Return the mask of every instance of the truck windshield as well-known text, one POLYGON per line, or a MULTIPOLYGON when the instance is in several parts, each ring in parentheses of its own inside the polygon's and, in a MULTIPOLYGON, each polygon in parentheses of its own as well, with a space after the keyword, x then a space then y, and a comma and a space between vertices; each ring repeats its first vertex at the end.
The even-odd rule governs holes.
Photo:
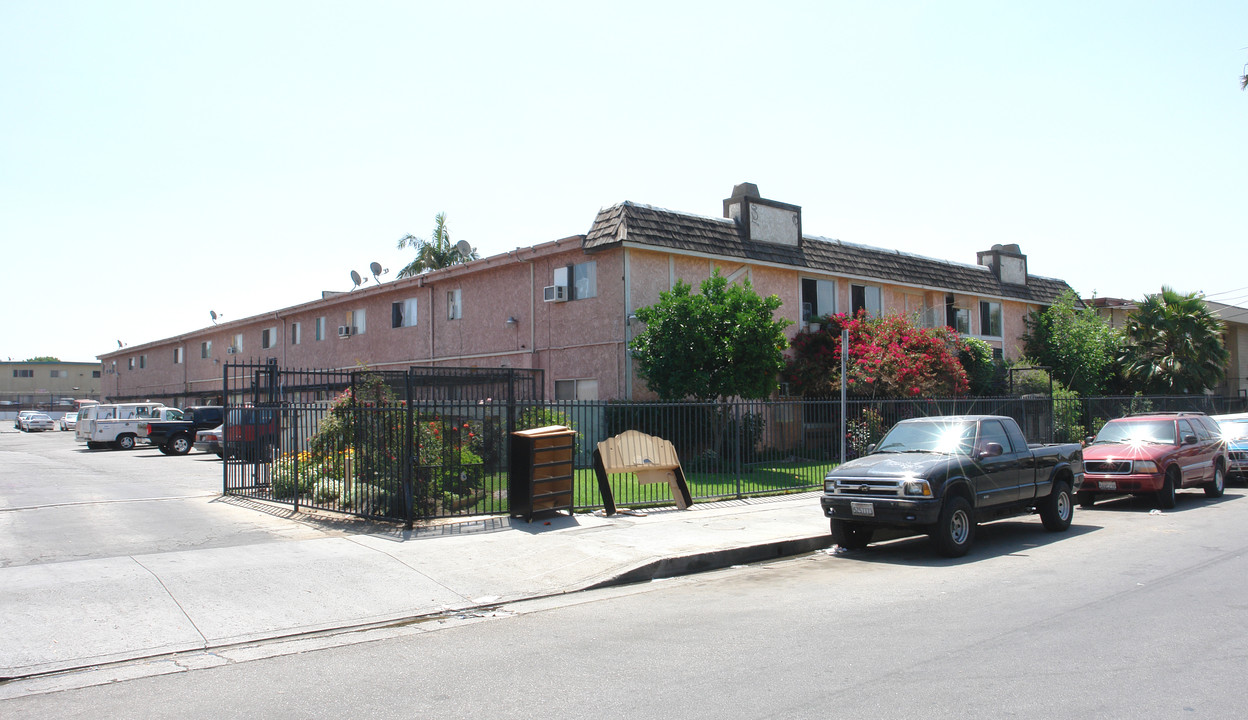
POLYGON ((944 423, 936 422, 898 423, 877 445, 874 452, 933 452, 947 454, 969 455, 975 439, 976 427, 975 422, 944 423))
POLYGON ((1142 420, 1138 421, 1113 421, 1105 425, 1095 438, 1095 444, 1108 443, 1143 443, 1176 444, 1175 423, 1169 420, 1142 420))

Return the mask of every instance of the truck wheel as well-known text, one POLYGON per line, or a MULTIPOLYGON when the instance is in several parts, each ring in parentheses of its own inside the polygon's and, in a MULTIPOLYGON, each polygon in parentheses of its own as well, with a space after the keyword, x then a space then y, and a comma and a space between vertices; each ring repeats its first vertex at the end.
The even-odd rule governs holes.
POLYGON ((120 450, 132 450, 135 446, 135 436, 128 434, 123 434, 116 439, 115 443, 115 447, 120 450))
POLYGON ((947 557, 961 557, 969 551, 974 538, 976 525, 970 503, 962 496, 954 496, 947 499, 942 509, 936 526, 931 535, 937 551, 947 557))
POLYGON ((863 549, 869 544, 873 536, 874 530, 872 526, 846 522, 838 519, 831 519, 830 524, 831 536, 834 544, 846 549, 853 550, 863 549))
POLYGON ((1051 493, 1038 503, 1038 509, 1044 528, 1049 531, 1053 532, 1064 531, 1070 527, 1073 517, 1073 506, 1069 484, 1063 480, 1059 480, 1054 483, 1051 493))
POLYGON ((1176 505, 1176 488, 1181 482, 1177 468, 1171 467, 1166 473, 1162 487, 1156 494, 1156 500, 1159 507, 1165 509, 1173 509, 1176 505))
POLYGON ((184 455, 190 452, 193 442, 185 435, 177 435, 167 443, 168 454, 173 455, 184 455))
POLYGON ((1096 499, 1095 493, 1091 492, 1092 491, 1080 490, 1076 496, 1080 507, 1087 509, 1093 507, 1096 499))
POLYGON ((1225 478, 1223 470, 1220 464, 1215 462, 1214 471, 1214 479, 1204 486, 1204 490, 1207 497, 1217 498, 1223 495, 1225 484, 1225 478))

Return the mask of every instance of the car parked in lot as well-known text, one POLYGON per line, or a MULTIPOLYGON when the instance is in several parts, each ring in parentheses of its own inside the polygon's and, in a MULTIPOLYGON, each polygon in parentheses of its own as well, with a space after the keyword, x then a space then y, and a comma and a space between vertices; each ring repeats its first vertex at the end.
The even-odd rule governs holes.
POLYGON ((24 418, 22 422, 22 429, 27 432, 50 431, 55 430, 55 424, 51 417, 43 413, 34 413, 24 418))
POLYGON ((1091 507, 1099 495, 1128 493, 1153 496, 1160 508, 1175 508, 1175 491, 1186 488, 1203 488, 1208 497, 1220 497, 1223 493, 1228 463, 1227 444, 1217 423, 1204 413, 1180 412, 1135 415, 1109 420, 1094 437, 1089 437, 1084 452, 1085 481, 1076 498, 1083 507, 1091 507))
POLYGON ((14 420, 14 427, 19 430, 25 430, 24 424, 27 417, 38 413, 38 411, 32 410, 23 410, 18 412, 18 413, 14 420))
POLYGON ((219 458, 224 456, 223 442, 224 430, 223 424, 209 430, 201 430, 196 433, 194 445, 194 449, 207 453, 215 453, 219 458))
POLYGON ((139 426, 139 441, 158 447, 162 453, 169 455, 184 455, 192 449, 198 431, 208 429, 223 424, 224 410, 223 406, 193 406, 181 410, 178 416, 152 420, 139 426))
POLYGON ((60 419, 59 424, 62 431, 74 430, 76 427, 78 413, 74 412, 70 412, 63 415, 60 419))
POLYGON ((1248 479, 1248 412, 1242 414, 1210 416, 1219 424, 1223 439, 1228 443, 1228 460, 1227 473, 1228 477, 1232 475, 1238 476, 1242 480, 1248 479))

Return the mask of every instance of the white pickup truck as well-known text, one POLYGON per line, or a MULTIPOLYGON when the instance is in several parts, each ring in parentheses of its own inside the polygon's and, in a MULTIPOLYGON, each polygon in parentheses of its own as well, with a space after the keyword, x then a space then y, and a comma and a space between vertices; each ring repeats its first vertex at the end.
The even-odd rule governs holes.
POLYGON ((96 405, 85 407, 79 415, 75 433, 75 441, 85 443, 89 449, 111 448, 128 450, 134 447, 139 436, 139 428, 141 424, 155 420, 182 420, 182 412, 175 408, 167 407, 160 403, 125 403, 96 405))

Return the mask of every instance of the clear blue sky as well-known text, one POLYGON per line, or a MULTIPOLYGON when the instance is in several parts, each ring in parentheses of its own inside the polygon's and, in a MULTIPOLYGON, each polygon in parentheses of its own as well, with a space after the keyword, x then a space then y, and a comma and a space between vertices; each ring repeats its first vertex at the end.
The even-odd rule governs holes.
POLYGON ((1248 96, 1237 83, 1248 57, 1248 2, 632 2, 628 3, 166 2, 7 0, 0 2, 0 226, 8 305, 0 358, 52 355, 73 361, 206 326, 212 309, 231 320, 313 300, 324 290, 350 290, 349 273, 377 260, 394 272, 410 258, 394 244, 406 232, 427 238, 435 213, 446 210, 452 234, 490 255, 587 231, 598 209, 627 200, 716 217, 735 182, 755 182, 765 197, 801 205, 806 233, 970 263, 993 243, 1019 243, 1034 273, 1064 279, 1081 294, 1137 298, 1167 285, 1248 307, 1248 96))

